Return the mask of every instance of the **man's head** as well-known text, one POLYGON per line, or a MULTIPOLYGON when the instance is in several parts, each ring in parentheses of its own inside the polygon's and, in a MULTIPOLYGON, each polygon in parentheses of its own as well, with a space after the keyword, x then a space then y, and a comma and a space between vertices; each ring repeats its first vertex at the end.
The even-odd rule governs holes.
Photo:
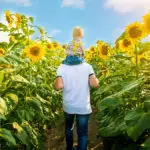
POLYGON ((77 26, 78 27, 74 27, 72 35, 73 35, 73 38, 82 38, 83 36, 83 32, 82 28, 77 26))

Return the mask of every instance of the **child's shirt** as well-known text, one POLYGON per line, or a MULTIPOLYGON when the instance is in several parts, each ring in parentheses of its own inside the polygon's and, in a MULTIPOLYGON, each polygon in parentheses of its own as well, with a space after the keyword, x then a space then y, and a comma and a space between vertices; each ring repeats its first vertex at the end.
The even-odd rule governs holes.
POLYGON ((72 39, 74 40, 70 42, 67 46, 66 51, 66 55, 70 56, 71 55, 75 55, 84 56, 85 50, 85 48, 81 40, 82 39, 72 39))

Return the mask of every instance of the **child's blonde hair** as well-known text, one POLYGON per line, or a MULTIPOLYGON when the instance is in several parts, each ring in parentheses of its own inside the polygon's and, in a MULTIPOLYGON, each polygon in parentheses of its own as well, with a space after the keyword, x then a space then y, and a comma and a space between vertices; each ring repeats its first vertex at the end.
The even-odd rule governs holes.
POLYGON ((81 27, 77 26, 78 27, 74 27, 73 32, 73 38, 82 38, 83 34, 83 29, 81 27))

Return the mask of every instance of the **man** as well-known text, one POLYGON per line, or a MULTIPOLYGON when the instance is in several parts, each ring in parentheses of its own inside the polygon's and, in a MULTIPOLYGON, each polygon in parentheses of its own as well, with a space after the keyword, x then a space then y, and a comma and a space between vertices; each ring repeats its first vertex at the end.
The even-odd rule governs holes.
POLYGON ((73 138, 74 118, 76 117, 77 128, 78 140, 78 150, 85 150, 87 149, 88 129, 88 122, 90 114, 92 111, 90 101, 90 86, 93 87, 97 88, 99 84, 99 82, 94 73, 92 66, 85 62, 84 63, 77 65, 67 65, 63 64, 58 68, 57 73, 57 78, 55 81, 54 86, 56 90, 60 90, 63 89, 63 105, 65 120, 65 128, 66 140, 67 150, 73 150, 73 138))

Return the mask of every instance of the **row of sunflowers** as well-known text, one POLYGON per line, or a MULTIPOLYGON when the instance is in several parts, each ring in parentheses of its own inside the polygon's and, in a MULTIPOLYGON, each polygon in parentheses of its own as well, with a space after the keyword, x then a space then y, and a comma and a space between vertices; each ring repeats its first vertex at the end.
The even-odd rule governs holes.
MULTIPOLYGON (((7 9, 5 13, 7 24, 0 23, 0 31, 7 32, 9 36, 9 41, 0 43, 0 141, 2 149, 43 149, 44 134, 48 128, 53 128, 59 117, 61 117, 62 109, 62 102, 61 93, 54 90, 53 85, 56 75, 56 70, 57 68, 65 57, 65 52, 66 44, 62 45, 52 39, 41 27, 34 25, 34 18, 17 13, 13 14, 7 9), (33 38, 35 32, 39 32, 41 36, 33 38)), ((149 137, 147 131, 150 128, 149 119, 150 83, 149 73, 150 65, 150 42, 142 42, 143 38, 149 35, 150 31, 150 12, 143 17, 143 23, 137 22, 130 24, 118 39, 116 41, 114 46, 104 41, 99 40, 86 51, 85 57, 86 61, 92 65, 100 82, 99 90, 91 89, 91 104, 98 109, 97 114, 97 120, 99 123, 99 129, 98 134, 105 139, 109 138, 112 141, 114 150, 120 150, 123 144, 126 150, 131 149, 133 150, 139 148, 143 150, 149 148, 149 137)))

